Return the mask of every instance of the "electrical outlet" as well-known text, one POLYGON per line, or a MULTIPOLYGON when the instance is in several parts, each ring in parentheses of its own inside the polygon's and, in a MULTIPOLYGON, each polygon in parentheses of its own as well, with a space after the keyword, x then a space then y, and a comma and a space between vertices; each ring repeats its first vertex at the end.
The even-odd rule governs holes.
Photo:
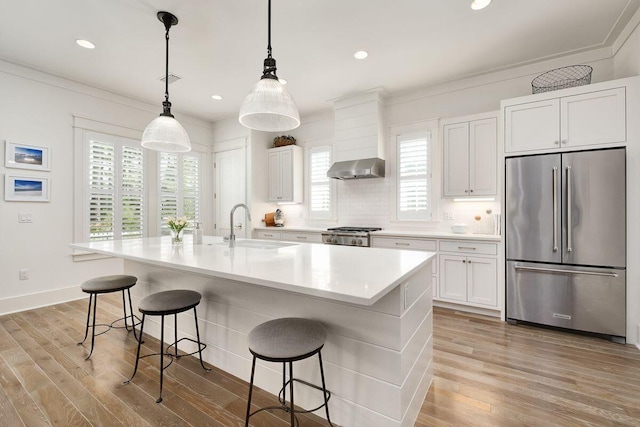
POLYGON ((454 218, 453 212, 449 211, 444 211, 443 216, 444 216, 444 220, 453 220, 454 218))
POLYGON ((29 270, 27 269, 23 269, 19 270, 19 279, 22 280, 28 280, 29 278, 29 270))

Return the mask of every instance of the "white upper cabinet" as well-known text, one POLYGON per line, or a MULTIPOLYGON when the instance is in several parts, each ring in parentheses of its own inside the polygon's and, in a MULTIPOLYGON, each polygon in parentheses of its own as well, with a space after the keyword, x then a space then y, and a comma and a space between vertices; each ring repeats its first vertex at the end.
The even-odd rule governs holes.
MULTIPOLYGON (((614 88, 530 102, 514 101, 503 101, 505 126, 505 153, 512 153, 532 151, 553 151, 586 147, 594 145, 626 142, 625 88, 614 88)), ((590 90, 587 86, 582 90, 590 90)), ((539 94, 533 96, 539 98, 539 94)))
POLYGON ((452 197, 493 196, 497 194, 497 121, 496 117, 465 121, 443 125, 443 197, 452 197))
POLYGON ((275 148, 268 150, 269 184, 269 201, 279 203, 302 203, 303 199, 303 176, 302 172, 303 164, 303 150, 300 146, 290 145, 283 147, 275 148))

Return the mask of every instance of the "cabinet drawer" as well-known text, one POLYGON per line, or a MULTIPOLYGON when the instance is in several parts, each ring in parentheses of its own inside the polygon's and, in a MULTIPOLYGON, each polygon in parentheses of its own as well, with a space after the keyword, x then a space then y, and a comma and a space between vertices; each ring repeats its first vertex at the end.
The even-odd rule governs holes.
POLYGON ((372 247, 403 249, 418 250, 431 251, 437 251, 437 245, 435 240, 412 239, 408 238, 394 238, 372 237, 372 247))
POLYGON ((311 243, 322 243, 322 235, 319 233, 307 233, 285 232, 281 232, 281 240, 286 241, 294 242, 311 243))
POLYGON ((497 245, 493 243, 481 243, 470 241, 440 241, 439 246, 439 251, 470 254, 474 254, 497 255, 497 245))
POLYGON ((277 240, 281 240, 281 232, 277 231, 269 231, 260 230, 256 231, 256 239, 277 240))

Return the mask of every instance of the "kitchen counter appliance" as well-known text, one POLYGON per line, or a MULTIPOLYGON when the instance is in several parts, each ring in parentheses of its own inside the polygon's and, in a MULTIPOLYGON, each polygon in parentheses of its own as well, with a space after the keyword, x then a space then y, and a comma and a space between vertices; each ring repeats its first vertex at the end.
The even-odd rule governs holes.
POLYGON ((624 148, 525 156, 506 159, 506 229, 507 321, 523 321, 607 335, 617 342, 624 342, 626 334, 626 165, 624 148))
POLYGON ((328 228, 326 232, 322 232, 322 239, 325 244, 370 247, 370 232, 382 230, 381 228, 369 227, 336 227, 334 228, 328 228))

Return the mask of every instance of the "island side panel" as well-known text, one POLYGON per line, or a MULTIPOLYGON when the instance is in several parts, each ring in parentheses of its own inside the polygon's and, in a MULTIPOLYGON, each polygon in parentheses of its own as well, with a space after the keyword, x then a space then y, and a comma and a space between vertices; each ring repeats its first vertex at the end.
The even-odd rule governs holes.
MULTIPOLYGON (((246 338, 249 331, 262 322, 279 317, 305 317, 319 320, 327 326, 329 334, 323 354, 328 387, 333 394, 330 404, 332 418, 340 425, 358 426, 363 425, 390 426, 413 425, 432 379, 432 340, 431 261, 371 307, 342 303, 230 280, 180 271, 133 261, 125 261, 125 272, 139 277, 138 285, 132 289, 135 303, 147 294, 170 289, 192 289, 202 293, 203 299, 198 308, 201 338, 208 346, 203 355, 206 361, 248 382, 251 366, 251 356, 247 349, 246 338)), ((256 385, 276 395, 281 386, 281 365, 259 361, 256 374, 256 385)), ((320 384, 317 357, 294 364, 294 376, 320 384)), ((306 407, 317 406, 318 395, 300 387, 296 392, 296 402, 306 407)), ((179 334, 195 337, 192 312, 179 315, 179 334)), ((159 323, 151 316, 145 326, 145 333, 159 337, 159 323)), ((173 321, 167 321, 165 335, 172 336, 173 321)))

